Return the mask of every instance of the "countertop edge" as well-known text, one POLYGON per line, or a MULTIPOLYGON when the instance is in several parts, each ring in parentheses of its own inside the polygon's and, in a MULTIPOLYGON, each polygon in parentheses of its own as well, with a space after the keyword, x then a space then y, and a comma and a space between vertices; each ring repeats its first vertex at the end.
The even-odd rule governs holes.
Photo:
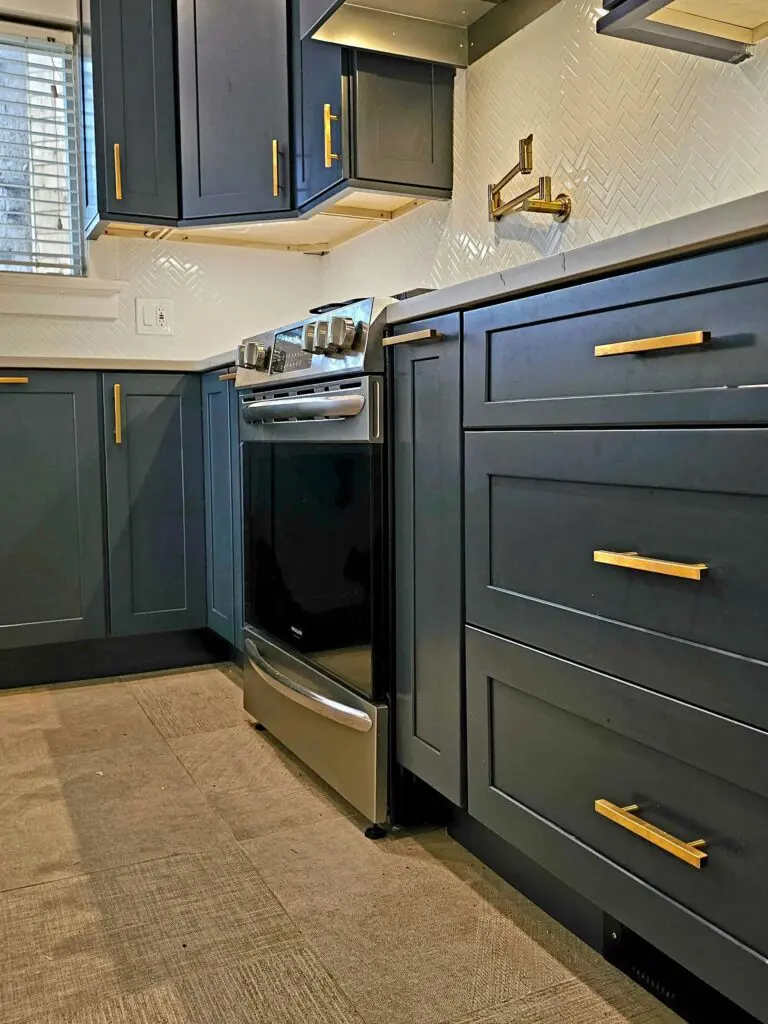
POLYGON ((117 357, 84 357, 26 356, 22 355, 6 356, 0 353, 0 369, 20 369, 85 370, 107 372, 156 372, 201 373, 233 365, 236 359, 236 349, 198 360, 183 360, 117 357))
POLYGON ((517 294, 539 290, 551 285, 574 283, 616 270, 640 268, 645 265, 734 243, 752 240, 768 235, 768 191, 620 235, 453 285, 391 305, 387 309, 387 323, 393 325, 424 319, 435 315, 458 311, 507 299, 517 294))

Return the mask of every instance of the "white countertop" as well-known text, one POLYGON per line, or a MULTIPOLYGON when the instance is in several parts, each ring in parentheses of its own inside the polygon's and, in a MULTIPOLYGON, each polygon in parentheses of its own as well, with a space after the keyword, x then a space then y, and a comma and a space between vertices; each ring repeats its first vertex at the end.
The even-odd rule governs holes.
POLYGON ((27 357, 20 355, 9 357, 0 354, 0 369, 32 369, 85 370, 111 372, 120 372, 127 371, 193 373, 207 371, 233 365, 236 360, 236 351, 232 350, 202 359, 194 360, 105 357, 27 357))
POLYGON ((768 191, 622 235, 444 288, 391 305, 387 310, 388 323, 394 324, 412 321, 443 313, 499 301, 517 294, 597 276, 608 271, 636 267, 666 258, 768 235, 768 191))

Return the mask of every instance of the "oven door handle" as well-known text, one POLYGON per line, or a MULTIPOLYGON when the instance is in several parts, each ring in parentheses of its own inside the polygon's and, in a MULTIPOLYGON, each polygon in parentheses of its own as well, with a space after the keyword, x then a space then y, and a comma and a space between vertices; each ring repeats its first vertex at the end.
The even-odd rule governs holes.
POLYGON ((349 418, 359 415, 365 407, 365 399, 362 395, 342 393, 328 395, 313 395, 264 400, 246 405, 243 412, 244 419, 249 423, 268 422, 280 417, 290 420, 309 420, 319 418, 349 418))
POLYGON ((334 700, 324 695, 313 691, 278 671, 265 660, 254 643, 246 638, 245 644, 246 650, 251 666, 272 689, 293 702, 319 715, 359 732, 369 732, 373 726, 373 721, 367 713, 334 700))

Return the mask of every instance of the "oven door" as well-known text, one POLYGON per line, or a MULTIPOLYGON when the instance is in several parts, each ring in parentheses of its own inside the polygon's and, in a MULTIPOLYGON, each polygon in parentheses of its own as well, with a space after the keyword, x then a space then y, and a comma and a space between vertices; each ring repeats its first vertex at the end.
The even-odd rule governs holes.
POLYGON ((245 625, 280 642, 322 671, 369 697, 374 693, 373 650, 376 607, 373 591, 380 583, 377 561, 381 530, 377 479, 381 472, 382 452, 380 444, 289 441, 247 441, 243 444, 245 625))

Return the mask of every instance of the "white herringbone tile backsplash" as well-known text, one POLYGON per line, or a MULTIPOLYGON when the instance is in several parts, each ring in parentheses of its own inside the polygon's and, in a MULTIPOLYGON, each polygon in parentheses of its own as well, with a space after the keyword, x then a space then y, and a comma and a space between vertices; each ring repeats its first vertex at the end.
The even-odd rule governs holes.
POLYGON ((439 287, 530 261, 768 189, 768 42, 761 44, 755 57, 737 67, 639 44, 597 36, 594 25, 601 12, 599 4, 585 0, 565 0, 456 78, 455 187, 452 204, 432 204, 338 249, 322 262, 326 296, 395 292, 415 287, 439 287), (517 140, 531 131, 535 137, 535 174, 551 174, 554 194, 564 189, 573 196, 574 214, 564 226, 538 215, 516 214, 494 225, 487 220, 487 185, 498 179, 517 161, 517 140))
POLYGON ((0 355, 50 355, 149 358, 200 358, 233 348, 243 336, 302 317, 310 306, 328 299, 441 286, 513 266, 768 189, 768 42, 761 44, 755 57, 736 67, 638 44, 598 37, 594 28, 600 6, 587 0, 565 0, 456 78, 455 189, 452 203, 432 203, 323 257, 204 246, 104 239, 90 247, 97 276, 127 279, 119 320, 113 323, 0 315, 0 355), (565 188, 573 195, 574 213, 565 226, 531 214, 516 214, 494 225, 487 220, 487 186, 517 161, 517 140, 532 131, 535 136, 535 174, 551 174, 555 194, 565 188), (176 335, 170 339, 136 336, 134 306, 137 296, 175 299, 176 335))

